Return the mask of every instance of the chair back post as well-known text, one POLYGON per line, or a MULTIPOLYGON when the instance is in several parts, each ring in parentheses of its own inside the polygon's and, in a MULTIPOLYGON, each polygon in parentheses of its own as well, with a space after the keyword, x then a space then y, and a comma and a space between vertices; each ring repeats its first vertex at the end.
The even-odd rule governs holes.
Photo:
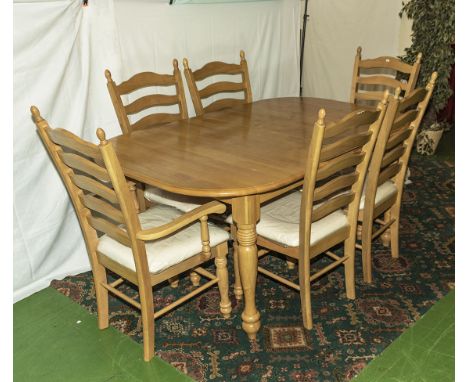
POLYGON ((94 273, 99 266, 96 250, 98 242, 98 238, 96 230, 90 225, 88 219, 90 212, 84 205, 80 196, 82 192, 73 182, 70 177, 72 170, 64 164, 60 156, 62 149, 52 141, 49 133, 51 129, 47 121, 41 115, 39 109, 35 106, 31 106, 30 110, 37 128, 40 137, 48 153, 57 169, 60 176, 66 188, 72 202, 74 208, 84 237, 89 259, 94 273))
POLYGON ((310 241, 312 217, 313 200, 319 163, 325 128, 325 119, 326 113, 323 108, 318 111, 318 118, 315 123, 313 132, 308 152, 304 180, 301 202, 300 217, 299 242, 299 251, 303 264, 299 269, 305 268, 303 270, 306 275, 310 274, 309 256, 310 250, 310 241))
POLYGON ((422 54, 421 52, 417 55, 416 59, 415 63, 414 63, 408 80, 407 87, 405 94, 406 95, 413 91, 415 89, 420 70, 421 66, 422 54))
POLYGON ((204 111, 201 99, 198 90, 196 86, 196 81, 193 72, 189 66, 188 59, 184 57, 183 61, 184 73, 189 91, 191 96, 195 111, 197 116, 203 115, 204 111))
POLYGON ((351 90, 350 103, 355 103, 356 99, 355 95, 357 90, 357 81, 359 74, 359 65, 361 60, 362 48, 361 46, 358 46, 355 57, 353 70, 351 90))
POLYGON ((188 113, 185 94, 182 77, 179 68, 177 59, 173 59, 173 69, 174 67, 173 74, 175 79, 176 85, 176 93, 179 100, 179 108, 182 120, 183 119, 188 119, 188 113))
POLYGON ((240 63, 242 70, 242 81, 244 85, 244 96, 247 104, 248 103, 252 103, 253 99, 250 81, 248 66, 247 62, 245 58, 245 53, 242 49, 240 52, 241 61, 240 63))
POLYGON ((122 170, 119 162, 111 143, 106 140, 105 132, 101 128, 97 128, 96 134, 100 142, 98 147, 102 155, 103 160, 118 199, 119 205, 124 218, 126 228, 131 244, 139 286, 149 282, 149 270, 145 247, 143 241, 137 239, 136 234, 141 230, 141 226, 133 200, 127 185, 126 179, 122 170))
POLYGON ((129 134, 131 130, 130 122, 128 117, 125 111, 125 107, 122 100, 120 95, 117 90, 117 86, 113 79, 110 71, 107 68, 105 71, 105 76, 107 80, 107 86, 119 123, 121 130, 123 134, 129 134))

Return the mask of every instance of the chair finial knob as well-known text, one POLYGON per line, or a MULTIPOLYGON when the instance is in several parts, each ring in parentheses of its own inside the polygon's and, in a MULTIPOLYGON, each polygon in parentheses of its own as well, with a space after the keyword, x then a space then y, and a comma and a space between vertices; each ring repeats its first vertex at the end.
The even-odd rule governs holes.
POLYGON ((183 58, 183 63, 184 69, 187 69, 188 71, 189 67, 189 66, 187 58, 183 58))
POLYGON ((438 77, 438 73, 439 72, 435 71, 431 74, 430 80, 427 86, 426 85, 426 89, 429 89, 434 87, 437 79, 438 77))
POLYGON ((361 57, 362 49, 361 45, 360 47, 359 45, 357 48, 357 54, 360 58, 361 57))
POLYGON ((43 121, 43 119, 38 108, 36 106, 32 105, 30 108, 30 110, 32 114, 35 124, 36 123, 43 121))
POLYGON ((326 115, 326 112, 324 108, 321 108, 318 113, 318 123, 320 124, 324 124, 324 120, 326 115))
POLYGON ((422 59, 422 52, 419 52, 417 55, 416 59, 416 63, 420 63, 422 59))
POLYGON ((103 144, 107 143, 106 136, 106 135, 103 129, 102 128, 98 128, 96 131, 96 134, 98 138, 99 139, 101 144, 103 144))
POLYGON ((105 76, 108 81, 112 81, 112 78, 111 73, 107 68, 105 71, 105 76))
POLYGON ((178 69, 178 60, 175 58, 174 57, 172 64, 173 62, 173 67, 174 69, 178 69))
POLYGON ((240 56, 241 60, 245 60, 245 54, 244 50, 241 50, 240 52, 240 56))
POLYGON ((394 97, 397 98, 400 96, 402 90, 401 87, 397 87, 395 91, 394 97))

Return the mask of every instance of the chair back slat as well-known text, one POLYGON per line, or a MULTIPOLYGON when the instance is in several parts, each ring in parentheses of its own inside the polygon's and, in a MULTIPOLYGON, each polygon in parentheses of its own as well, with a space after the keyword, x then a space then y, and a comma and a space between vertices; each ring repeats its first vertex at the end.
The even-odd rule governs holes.
POLYGON ((125 112, 129 115, 135 114, 152 107, 165 106, 175 105, 178 101, 177 95, 168 95, 158 94, 156 95, 148 95, 144 96, 125 106, 125 112))
POLYGON ((372 135, 372 132, 366 131, 351 136, 347 136, 341 139, 329 144, 322 148, 320 159, 320 162, 324 162, 337 157, 361 147, 368 142, 372 135))
POLYGON ((299 238, 301 256, 304 256, 304 261, 308 261, 310 252, 311 224, 339 210, 345 211, 349 225, 349 239, 354 240, 356 231, 359 201, 366 173, 371 156, 387 107, 388 91, 378 106, 378 112, 352 112, 337 122, 330 125, 330 132, 325 125, 325 112, 322 108, 319 112, 319 117, 315 124, 309 149, 301 203, 299 238), (345 130, 341 127, 345 125, 349 128, 345 130))
POLYGON ((391 179, 396 175, 398 174, 402 167, 402 164, 399 162, 393 162, 392 164, 384 168, 380 173, 378 177, 377 186, 379 186, 387 181, 391 179))
POLYGON ((426 97, 429 90, 426 88, 418 88, 407 94, 403 100, 401 100, 401 101, 398 108, 398 112, 402 113, 403 112, 414 105, 423 101, 426 97))
POLYGON ((85 155, 88 157, 95 159, 102 158, 98 148, 94 145, 88 142, 82 140, 77 137, 72 133, 66 130, 59 128, 47 130, 50 140, 57 145, 64 147, 85 155))
POLYGON ((197 116, 202 115, 207 112, 216 111, 228 107, 232 107, 241 103, 252 103, 252 94, 247 63, 244 52, 242 50, 240 54, 241 59, 240 64, 223 63, 218 61, 207 63, 200 69, 193 71, 189 66, 188 61, 185 57, 183 61, 184 67, 184 73, 197 116), (241 74, 242 82, 238 82, 222 80, 206 86, 202 89, 199 89, 197 82, 207 79, 207 78, 219 75, 238 75, 241 74), (243 92, 243 99, 238 99, 226 98, 219 100, 215 100, 204 106, 202 100, 215 96, 221 93, 238 93, 243 92))
POLYGON ((105 199, 113 204, 117 204, 118 200, 117 196, 114 190, 100 182, 97 181, 89 177, 84 175, 80 175, 73 173, 70 178, 77 187, 90 193, 95 194, 105 199))
POLYGON ((358 46, 355 58, 352 79, 350 101, 352 103, 358 103, 371 106, 374 106, 382 99, 383 91, 388 90, 392 95, 398 87, 406 96, 415 88, 420 70, 422 57, 421 53, 417 55, 416 61, 412 64, 405 63, 396 57, 385 56, 369 59, 361 59, 362 48, 358 46))
POLYGON ((91 210, 98 212, 103 215, 104 215, 117 223, 121 224, 125 223, 124 217, 121 211, 116 208, 111 204, 91 194, 86 195, 82 196, 83 204, 91 210))
POLYGON ((397 87, 401 87, 404 91, 405 89, 407 84, 406 83, 402 83, 394 78, 382 75, 370 75, 366 76, 362 76, 357 79, 357 83, 359 84, 366 85, 384 85, 384 86, 396 89, 397 87))
POLYGON ((418 114, 418 110, 414 109, 413 110, 409 110, 402 114, 397 117, 394 122, 392 127, 392 131, 396 131, 400 129, 401 128, 407 128, 411 122, 415 120, 418 114))
POLYGON ((355 166, 360 163, 361 163, 364 158, 364 155, 361 150, 357 150, 342 155, 326 162, 321 162, 318 168, 316 179, 318 181, 325 179, 329 177, 335 173, 337 173, 349 167, 355 166))
POLYGON ((231 75, 242 74, 242 68, 237 64, 226 63, 218 61, 214 61, 206 64, 201 68, 197 70, 193 71, 193 75, 196 81, 201 81, 209 77, 216 75, 231 75))
POLYGON ((136 129, 148 127, 162 123, 170 122, 175 120, 188 118, 188 114, 183 84, 182 79, 177 60, 173 59, 173 74, 162 74, 150 72, 143 72, 135 75, 118 85, 115 83, 109 70, 104 71, 107 79, 107 86, 122 132, 127 134, 136 129), (175 94, 146 94, 139 97, 125 106, 122 97, 138 90, 147 88, 150 87, 175 87, 175 94), (178 113, 165 113, 158 111, 142 117, 131 124, 129 116, 139 113, 151 108, 166 108, 174 105, 178 105, 178 113), (157 115, 162 115, 159 119, 157 115))
POLYGON ((67 154, 60 150, 59 154, 64 163, 69 167, 91 176, 101 181, 110 182, 110 178, 106 170, 99 165, 94 162, 74 153, 68 152, 67 154))
POLYGON ((97 217, 91 216, 88 219, 90 225, 95 229, 106 234, 115 240, 124 245, 131 248, 131 241, 129 237, 127 232, 105 219, 97 217))
POLYGON ((128 94, 135 91, 146 87, 155 86, 167 86, 176 85, 176 81, 174 75, 164 74, 160 74, 152 72, 143 72, 137 74, 133 76, 129 79, 116 86, 116 88, 120 95, 128 94))
POLYGON ((381 168, 384 168, 396 161, 403 155, 406 149, 404 142, 396 147, 389 150, 385 152, 383 159, 382 158, 381 168))
POLYGON ((355 172, 349 173, 335 178, 316 188, 314 192, 314 201, 317 202, 331 195, 335 194, 339 192, 345 188, 350 188, 357 180, 358 174, 355 172))
POLYGON ((390 135, 386 145, 386 150, 388 150, 392 149, 402 142, 403 142, 408 138, 410 137, 412 132, 410 128, 405 128, 407 129, 400 129, 394 133, 390 135))

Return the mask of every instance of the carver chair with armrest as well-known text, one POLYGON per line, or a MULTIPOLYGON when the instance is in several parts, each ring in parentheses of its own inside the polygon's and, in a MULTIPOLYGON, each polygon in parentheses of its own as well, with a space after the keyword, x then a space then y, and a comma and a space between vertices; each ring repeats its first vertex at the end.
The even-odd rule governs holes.
POLYGON ((382 98, 385 90, 389 90, 390 94, 394 94, 395 90, 399 87, 405 94, 409 94, 416 86, 421 64, 422 54, 419 53, 413 65, 408 64, 395 57, 387 56, 383 56, 371 59, 361 59, 362 48, 358 46, 355 58, 352 80, 350 102, 366 105, 375 106, 382 98))
POLYGON ((384 233, 389 232, 392 258, 399 258, 399 228, 401 204, 406 171, 413 146, 419 127, 431 97, 438 74, 434 72, 425 88, 419 88, 408 93, 405 98, 399 97, 399 90, 396 91, 395 96, 390 98, 387 111, 370 164, 365 187, 360 203, 359 220, 362 227, 358 235, 362 241, 358 246, 362 252, 363 274, 364 281, 368 283, 372 282, 371 245, 373 240, 384 233), (374 225, 380 227, 374 230, 374 225), (383 215, 383 219, 379 218, 383 215))
POLYGON ((223 230, 209 224, 207 220, 209 214, 225 212, 225 206, 217 202, 210 202, 184 215, 173 207, 158 205, 138 214, 117 157, 111 143, 107 141, 103 130, 98 128, 97 133, 100 142, 98 146, 82 140, 67 130, 50 128, 35 106, 31 111, 40 136, 66 187, 76 212, 85 241, 94 279, 98 312, 98 323, 100 330, 109 326, 108 292, 112 293, 140 310, 142 315, 144 359, 148 362, 154 355, 155 324, 154 320, 192 297, 217 283, 220 291, 220 310, 224 317, 230 317, 231 305, 228 295, 228 277, 226 263, 228 233, 223 230), (155 313, 154 308, 152 287, 192 269, 209 281, 155 313), (139 301, 123 293, 118 287, 126 281, 138 287, 139 301), (215 257, 216 276, 199 266, 215 257), (107 278, 107 269, 120 277, 111 283, 107 278))
MULTIPOLYGON (((136 130, 155 126, 177 120, 188 118, 187 107, 182 78, 178 65, 178 61, 173 59, 173 74, 162 74, 151 72, 144 72, 136 74, 129 79, 117 85, 112 78, 111 72, 106 69, 105 74, 107 80, 107 87, 123 134, 128 134, 136 130), (147 88, 155 89, 159 87, 175 87, 175 93, 171 95, 155 93, 144 95, 125 105, 122 98, 136 91, 147 88), (134 123, 130 123, 130 116, 152 108, 160 108, 155 112, 143 117, 134 123), (160 112, 170 106, 177 105, 178 113, 166 113, 160 112)), ((189 212, 208 200, 175 194, 155 187, 147 187, 138 183, 137 193, 139 197, 140 208, 143 210, 146 206, 145 199, 152 203, 157 203, 174 207, 184 212, 189 212)))
POLYGON ((189 67, 188 61, 185 57, 183 61, 184 69, 184 73, 197 117, 205 113, 220 110, 237 104, 252 103, 252 94, 247 63, 244 51, 240 51, 240 64, 225 63, 219 61, 209 62, 199 69, 194 71, 189 67), (221 81, 215 82, 201 89, 197 83, 211 77, 220 75, 241 75, 241 82, 225 81, 221 81), (221 93, 238 93, 243 92, 243 99, 226 98, 219 99, 212 102, 208 105, 204 106, 202 102, 206 99, 221 93))
POLYGON ((360 110, 352 112, 339 121, 325 125, 325 110, 321 109, 315 124, 309 148, 302 191, 294 191, 261 207, 260 220, 257 226, 257 244, 259 248, 259 256, 267 254, 271 251, 278 252, 298 262, 299 284, 259 266, 259 272, 300 292, 302 313, 304 328, 312 329, 312 320, 310 283, 343 263, 345 270, 345 281, 347 298, 355 299, 354 270, 354 262, 358 207, 365 176, 371 156, 386 109, 388 91, 376 110, 360 110), (311 261, 322 253, 332 260, 311 274, 311 261), (331 247, 344 243, 344 252, 342 256, 331 251, 331 247))

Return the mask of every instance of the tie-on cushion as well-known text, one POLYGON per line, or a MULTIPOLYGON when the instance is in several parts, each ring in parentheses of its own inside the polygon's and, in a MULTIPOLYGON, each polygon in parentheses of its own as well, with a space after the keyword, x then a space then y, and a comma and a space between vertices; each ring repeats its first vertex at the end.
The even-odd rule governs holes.
MULTIPOLYGON (((377 188, 375 200, 375 205, 377 206, 381 203, 389 199, 398 192, 396 185, 390 180, 382 184, 377 188)), ((364 209, 365 201, 365 190, 367 182, 364 186, 360 203, 359 209, 362 210, 364 209)))
POLYGON ((173 207, 174 207, 183 212, 189 212, 198 207, 207 201, 201 198, 192 197, 174 193, 169 192, 158 188, 152 187, 148 187, 144 193, 144 197, 148 200, 152 202, 173 207))
MULTIPOLYGON (((260 220, 256 227, 257 234, 266 238, 290 247, 299 247, 299 241, 300 210, 302 193, 295 191, 261 207, 260 216, 260 220)), ((345 227, 349 226, 346 214, 342 210, 338 210, 311 224, 311 231, 310 244, 313 245, 324 238, 345 227)), ((230 224, 232 221, 232 215, 227 220, 230 224)))
MULTIPOLYGON (((154 241, 150 241, 145 243, 150 273, 158 273, 195 255, 201 252, 202 246, 200 228, 200 222, 197 221, 171 235, 154 241)), ((127 268, 135 271, 135 265, 131 248, 124 245, 106 235, 99 238, 98 251, 113 260, 127 268)), ((140 222, 143 229, 148 229, 168 223, 183 214, 173 207, 158 205, 147 210, 139 215, 140 222)), ((224 230, 209 223, 209 227, 210 245, 213 247, 229 239, 229 234, 224 230)))

